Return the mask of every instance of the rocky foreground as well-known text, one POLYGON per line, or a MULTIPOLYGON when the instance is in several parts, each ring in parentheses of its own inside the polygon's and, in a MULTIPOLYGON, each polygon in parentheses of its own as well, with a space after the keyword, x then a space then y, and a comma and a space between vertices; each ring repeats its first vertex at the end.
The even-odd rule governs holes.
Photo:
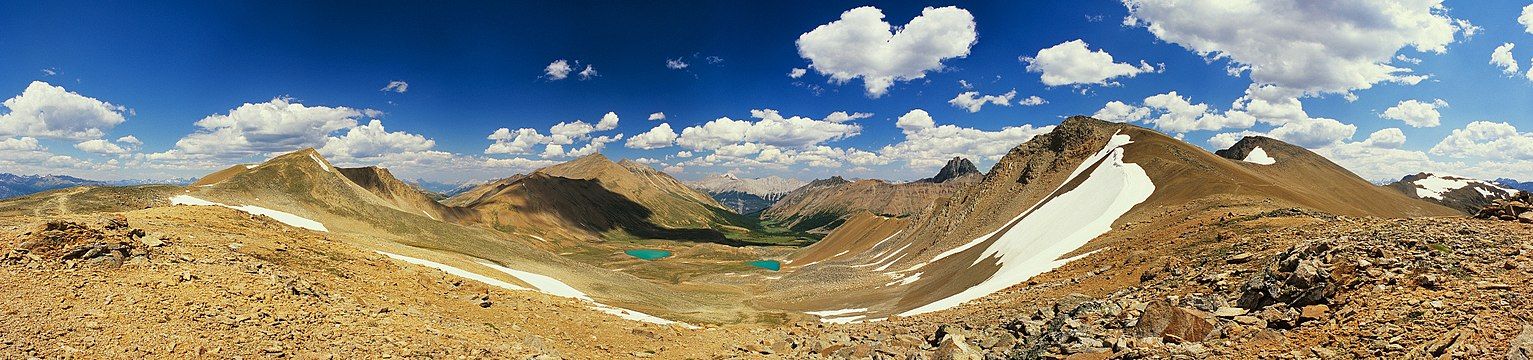
POLYGON ((1162 253, 1108 249, 1021 286, 949 311, 872 323, 839 325, 800 321, 777 324, 734 324, 692 330, 625 321, 590 310, 578 301, 522 291, 504 291, 428 269, 394 262, 316 233, 289 228, 266 219, 219 208, 167 207, 118 214, 0 219, 0 284, 0 358, 200 357, 319 358, 329 357, 650 358, 872 358, 876 359, 1117 358, 1529 358, 1533 353, 1533 261, 1533 226, 1511 221, 1447 218, 1395 220, 1339 217, 1294 210, 1225 219, 1189 229, 1177 239, 1158 239, 1162 253))

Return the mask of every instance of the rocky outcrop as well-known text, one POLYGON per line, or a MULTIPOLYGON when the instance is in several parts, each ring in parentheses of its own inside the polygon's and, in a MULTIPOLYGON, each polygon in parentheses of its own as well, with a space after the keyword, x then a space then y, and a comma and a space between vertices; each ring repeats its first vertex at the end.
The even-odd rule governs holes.
POLYGON ((941 183, 973 175, 983 175, 967 158, 955 157, 949 160, 943 168, 933 177, 925 179, 917 180, 921 182, 941 183))
POLYGON ((1482 219, 1488 219, 1510 221, 1518 221, 1533 224, 1533 204, 1533 194, 1522 192, 1517 195, 1508 199, 1497 199, 1483 206, 1474 212, 1474 217, 1482 219))

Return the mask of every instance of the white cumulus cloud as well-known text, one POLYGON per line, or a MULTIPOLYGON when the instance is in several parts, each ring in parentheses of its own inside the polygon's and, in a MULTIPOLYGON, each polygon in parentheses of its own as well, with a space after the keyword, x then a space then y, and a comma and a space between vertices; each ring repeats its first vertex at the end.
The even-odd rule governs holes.
POLYGON ((1430 102, 1425 102, 1412 99, 1401 101, 1396 105, 1385 110, 1381 115, 1383 118, 1403 121, 1408 125, 1418 128, 1427 127, 1435 127, 1440 125, 1440 117, 1439 108, 1447 107, 1448 103, 1441 99, 1436 99, 1430 102))
POLYGON ((392 91, 398 93, 403 93, 407 92, 409 84, 407 82, 400 80, 395 80, 387 83, 385 87, 381 88, 380 91, 387 92, 392 91))
POLYGON ((625 145, 630 148, 650 150, 667 147, 673 145, 678 136, 668 123, 663 123, 648 131, 634 136, 628 139, 625 145))
POLYGON ((20 94, 1 103, 9 112, 0 115, 0 135, 24 136, 79 140, 99 138, 108 130, 125 121, 123 114, 125 108, 78 94, 42 81, 33 81, 20 94))
POLYGON ((895 26, 885 21, 883 12, 876 7, 865 6, 849 10, 841 14, 841 18, 802 34, 796 42, 800 56, 810 61, 810 68, 830 77, 831 81, 840 84, 859 78, 863 80, 867 95, 874 98, 884 95, 894 82, 923 78, 928 71, 938 71, 944 68, 943 60, 966 57, 978 39, 973 15, 969 11, 956 7, 924 8, 921 14, 902 26, 895 26))
POLYGON ((1276 85, 1310 94, 1343 93, 1386 81, 1409 83, 1419 82, 1423 77, 1412 74, 1412 69, 1390 64, 1396 53, 1406 47, 1425 53, 1444 53, 1458 33, 1475 30, 1450 17, 1440 0, 1373 1, 1365 0, 1311 1, 1299 0, 1246 1, 1201 0, 1123 0, 1130 13, 1124 24, 1143 27, 1161 40, 1179 45, 1209 59, 1228 59, 1233 73, 1247 73, 1255 83, 1276 85))
POLYGON ((977 112, 986 104, 993 104, 1003 106, 1010 106, 1012 100, 1016 95, 1016 91, 1012 90, 1000 95, 980 95, 975 91, 968 91, 960 93, 952 99, 948 101, 949 104, 961 109, 964 109, 972 113, 977 112))
POLYGON ((1138 65, 1114 62, 1114 57, 1104 50, 1091 51, 1083 40, 1077 39, 1039 50, 1034 56, 1018 59, 1027 63, 1026 70, 1030 72, 1041 73, 1041 79, 1044 84, 1050 86, 1075 85, 1116 85, 1113 79, 1121 77, 1133 77, 1141 73, 1157 71, 1154 67, 1143 61, 1138 65))
POLYGON ((1514 76, 1518 75, 1520 69, 1519 64, 1512 54, 1515 44, 1511 43, 1506 43, 1497 47, 1493 52, 1491 56, 1490 63, 1500 68, 1507 76, 1514 76))
POLYGON ((388 132, 379 120, 373 119, 368 124, 347 129, 343 135, 330 137, 326 140, 325 145, 317 149, 320 153, 328 157, 349 158, 371 158, 391 154, 425 151, 434 147, 435 141, 420 135, 406 132, 388 132))

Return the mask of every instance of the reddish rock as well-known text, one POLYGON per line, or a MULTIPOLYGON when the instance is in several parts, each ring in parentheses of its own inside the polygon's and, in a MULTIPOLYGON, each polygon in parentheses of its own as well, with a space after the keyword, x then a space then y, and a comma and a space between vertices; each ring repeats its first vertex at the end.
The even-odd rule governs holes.
POLYGON ((1164 301, 1156 301, 1148 304, 1138 322, 1129 332, 1137 337, 1159 337, 1168 342, 1192 341, 1203 341, 1213 329, 1213 324, 1209 322, 1203 312, 1191 309, 1176 307, 1164 301))

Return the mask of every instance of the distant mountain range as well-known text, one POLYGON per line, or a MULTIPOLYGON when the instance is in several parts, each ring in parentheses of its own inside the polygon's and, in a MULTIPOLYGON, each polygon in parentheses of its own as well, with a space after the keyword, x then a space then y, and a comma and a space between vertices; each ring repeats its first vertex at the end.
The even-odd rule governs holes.
POLYGON ((805 181, 774 176, 760 178, 743 178, 731 173, 725 173, 686 184, 696 190, 705 192, 721 204, 740 214, 749 214, 758 212, 770 206, 790 192, 805 185, 805 181))
POLYGON ((90 180, 64 175, 18 175, 6 173, 0 173, 0 198, 7 198, 32 194, 45 191, 78 186, 122 186, 152 184, 165 184, 184 185, 192 182, 192 180, 183 178, 164 180, 134 179, 106 181, 90 180))
POLYGON ((1505 178, 1499 178, 1493 181, 1495 183, 1505 187, 1529 192, 1533 192, 1533 182, 1520 182, 1516 180, 1505 178))

